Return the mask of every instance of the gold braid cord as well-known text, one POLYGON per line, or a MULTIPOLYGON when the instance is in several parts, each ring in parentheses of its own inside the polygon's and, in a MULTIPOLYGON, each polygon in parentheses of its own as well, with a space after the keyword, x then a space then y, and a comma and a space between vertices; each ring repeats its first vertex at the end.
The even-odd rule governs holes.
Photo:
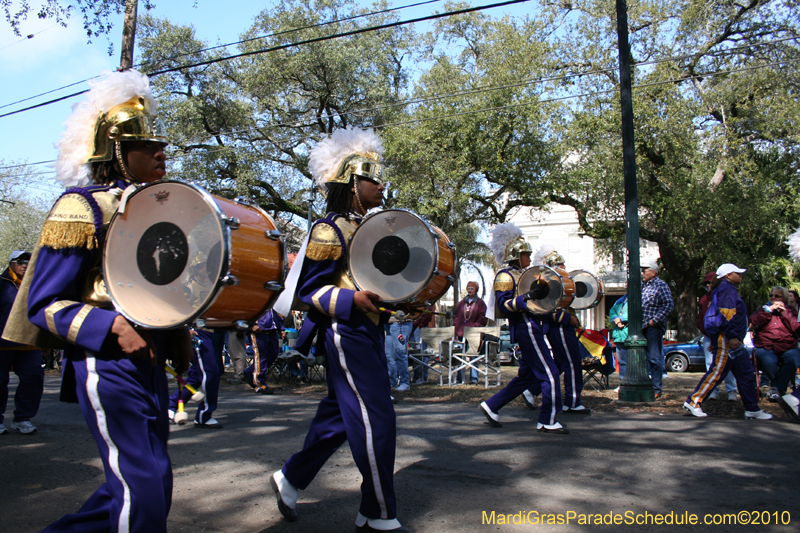
POLYGON ((306 251, 306 257, 312 260, 318 261, 329 260, 339 260, 342 256, 342 246, 336 231, 328 224, 322 223, 316 225, 312 230, 311 236, 306 251))
POLYGON ((53 208, 44 224, 40 238, 39 244, 55 249, 74 248, 80 248, 93 249, 97 247, 97 239, 95 233, 94 212, 86 199, 77 194, 67 194, 60 199, 53 208))

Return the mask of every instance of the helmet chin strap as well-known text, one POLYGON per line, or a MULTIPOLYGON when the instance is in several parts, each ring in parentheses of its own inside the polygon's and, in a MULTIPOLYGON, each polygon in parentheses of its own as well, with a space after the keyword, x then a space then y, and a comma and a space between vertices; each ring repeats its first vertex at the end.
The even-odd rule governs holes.
POLYGON ((125 181, 130 184, 134 184, 137 183, 135 179, 130 172, 126 164, 122 155, 121 148, 121 142, 117 141, 114 142, 115 148, 115 152, 124 180, 125 181))
POLYGON ((358 206, 361 211, 359 214, 363 215, 366 214, 366 211, 362 205, 358 191, 358 185, 359 181, 358 176, 354 175, 354 188, 355 196, 358 206))

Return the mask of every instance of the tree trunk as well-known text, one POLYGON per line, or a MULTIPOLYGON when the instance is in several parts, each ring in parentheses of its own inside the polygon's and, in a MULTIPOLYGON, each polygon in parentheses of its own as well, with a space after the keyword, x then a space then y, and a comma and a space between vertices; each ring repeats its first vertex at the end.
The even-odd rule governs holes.
POLYGON ((677 341, 689 341, 699 333, 696 327, 697 301, 697 287, 704 274, 703 270, 704 258, 690 258, 668 244, 659 242, 659 249, 662 262, 675 283, 675 295, 674 299, 677 322, 677 341))
POLYGON ((137 19, 138 0, 126 0, 125 13, 121 54, 120 70, 126 70, 133 67, 134 47, 137 19))

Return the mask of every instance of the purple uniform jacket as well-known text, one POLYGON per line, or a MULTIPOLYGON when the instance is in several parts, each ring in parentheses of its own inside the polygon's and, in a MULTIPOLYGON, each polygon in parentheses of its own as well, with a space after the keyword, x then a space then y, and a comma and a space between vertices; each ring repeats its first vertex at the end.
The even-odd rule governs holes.
MULTIPOLYGON (((317 334, 330 326, 330 318, 334 317, 341 323, 351 322, 354 313, 362 314, 360 310, 354 306, 354 295, 357 290, 339 286, 337 275, 341 272, 347 256, 347 239, 336 222, 341 216, 334 213, 329 213, 313 225, 309 244, 297 288, 297 297, 311 308, 300 332, 297 344, 299 351, 306 353, 310 350, 311 344, 317 334)), ((356 219, 353 229, 360 223, 361 219, 356 219)), ((317 343, 317 349, 321 349, 321 343, 317 343)), ((382 315, 381 322, 386 322, 382 315)))
POLYGON ((515 296, 517 281, 523 272, 515 265, 510 265, 506 268, 499 271, 495 279, 495 292, 497 308, 507 315, 509 323, 510 339, 512 343, 516 342, 516 330, 520 327, 526 327, 529 323, 534 334, 543 335, 548 331, 548 322, 543 322, 542 317, 529 312, 523 295, 515 296))
POLYGON ((91 193, 110 190, 109 185, 68 189, 51 212, 51 219, 57 212, 60 204, 71 199, 85 201, 94 216, 93 224, 97 240, 92 247, 80 246, 57 248, 45 244, 40 248, 35 266, 35 270, 28 297, 28 316, 32 323, 81 350, 97 353, 102 349, 121 352, 116 342, 104 344, 113 323, 119 313, 110 308, 106 309, 82 302, 87 273, 96 267, 102 250, 103 226, 103 213, 91 193))
POLYGON ((256 324, 262 330, 258 333, 267 333, 280 335, 283 330, 283 320, 271 309, 257 320, 256 324))

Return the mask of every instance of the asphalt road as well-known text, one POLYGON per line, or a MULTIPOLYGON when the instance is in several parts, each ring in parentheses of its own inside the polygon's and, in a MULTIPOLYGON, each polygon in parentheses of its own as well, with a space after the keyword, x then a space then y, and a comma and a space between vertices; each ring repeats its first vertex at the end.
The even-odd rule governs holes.
MULTIPOLYGON (((561 416, 571 435, 546 435, 535 432, 536 413, 511 405, 501 412, 504 428, 490 428, 474 404, 407 402, 397 404, 398 432, 395 482, 401 522, 417 533, 568 531, 797 531, 800 517, 797 495, 799 426, 782 420, 754 421, 732 418, 699 419, 672 414, 619 413, 561 416), (739 517, 771 524, 676 526, 696 514, 697 520, 739 517), (570 524, 530 524, 545 513, 565 520, 569 512, 570 524), (581 515, 606 521, 617 515, 620 525, 580 524, 581 515), (658 514, 671 516, 672 525, 652 525, 658 514), (775 525, 776 520, 790 521, 789 525, 775 525), (501 515, 513 523, 502 523, 501 515), (516 525, 524 517, 529 523, 516 525)), ((353 531, 359 500, 360 477, 346 445, 330 460, 308 490, 302 493, 298 507, 299 521, 287 524, 278 513, 268 478, 301 445, 319 398, 289 393, 261 397, 230 386, 221 391, 217 418, 226 425, 221 431, 174 425, 169 448, 174 465, 175 491, 168 527, 172 533, 221 532, 261 532, 330 533, 353 531)), ((58 377, 48 375, 42 408, 35 420, 40 432, 30 436, 11 434, 0 436, 0 529, 5 533, 35 532, 66 513, 75 511, 104 480, 95 445, 76 405, 58 403, 58 377)))

